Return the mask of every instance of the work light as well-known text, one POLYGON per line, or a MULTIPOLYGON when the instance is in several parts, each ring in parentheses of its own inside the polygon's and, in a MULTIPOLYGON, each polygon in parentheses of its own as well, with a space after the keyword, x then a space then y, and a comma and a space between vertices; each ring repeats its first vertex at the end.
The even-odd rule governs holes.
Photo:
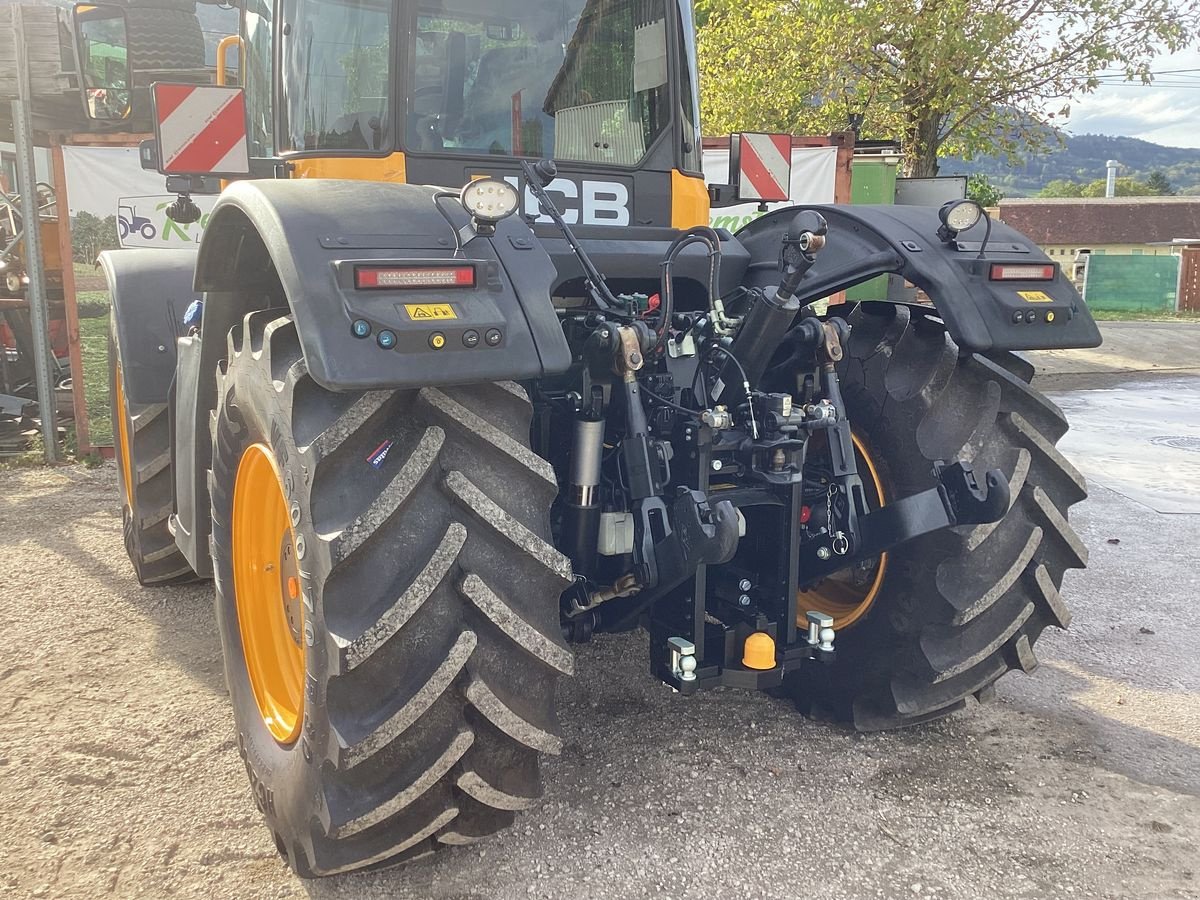
POLYGON ((471 182, 462 189, 461 201, 464 208, 477 222, 488 224, 493 224, 513 214, 518 209, 519 197, 517 190, 510 183, 494 178, 481 178, 471 182))
POLYGON ((984 215, 984 209, 975 201, 963 199, 950 201, 943 205, 938 212, 941 223, 938 233, 939 238, 944 241, 953 240, 959 232, 967 230, 977 224, 984 215))

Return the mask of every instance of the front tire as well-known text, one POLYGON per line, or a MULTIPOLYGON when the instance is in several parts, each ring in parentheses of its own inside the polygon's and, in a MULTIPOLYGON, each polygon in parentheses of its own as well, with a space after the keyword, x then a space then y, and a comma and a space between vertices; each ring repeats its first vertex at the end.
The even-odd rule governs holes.
MULTIPOLYGON (((281 853, 302 876, 323 875, 404 862, 445 846, 469 843, 504 827, 540 796, 539 754, 558 752, 554 683, 574 667, 558 626, 558 596, 570 580, 569 562, 548 543, 550 504, 557 490, 552 468, 527 447, 531 405, 523 390, 511 383, 343 394, 322 390, 307 373, 291 317, 277 310, 252 313, 232 332, 213 425, 212 489, 217 612, 240 749, 257 803, 281 853), (268 721, 250 673, 262 664, 239 616, 251 602, 288 603, 287 590, 245 596, 247 536, 271 518, 255 512, 237 482, 245 459, 264 448, 278 465, 278 492, 289 513, 300 604, 279 639, 288 659, 292 641, 302 655, 302 699, 292 699, 299 723, 294 735, 268 721)), ((278 584, 290 584, 286 519, 275 526, 282 540, 258 542, 259 547, 282 546, 278 584)))
POLYGON ((991 358, 976 354, 962 356, 940 321, 919 308, 877 303, 859 305, 849 317, 852 330, 838 371, 850 421, 882 477, 885 497, 902 497, 933 487, 932 462, 961 459, 972 463, 977 473, 999 467, 1008 479, 1013 500, 1006 516, 995 524, 951 528, 910 541, 890 552, 874 598, 859 620, 838 633, 836 662, 812 667, 786 684, 802 711, 848 720, 861 730, 878 730, 929 721, 964 707, 969 697, 985 698, 1000 677, 1013 668, 1029 672, 1038 664, 1032 648, 1046 626, 1066 628, 1071 618, 1059 592, 1065 570, 1086 565, 1086 550, 1066 519, 1068 508, 1086 497, 1085 480, 1054 447, 1068 427, 1060 410, 1029 385, 1033 368, 1010 353, 991 358))

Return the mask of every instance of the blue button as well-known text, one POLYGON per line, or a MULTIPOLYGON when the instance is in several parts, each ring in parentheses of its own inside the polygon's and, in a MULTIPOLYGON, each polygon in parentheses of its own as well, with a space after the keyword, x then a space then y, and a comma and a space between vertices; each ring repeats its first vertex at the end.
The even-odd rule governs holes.
POLYGON ((371 326, 369 322, 363 319, 355 319, 352 324, 352 333, 359 338, 364 338, 370 335, 371 331, 371 326))
POLYGON ((394 348, 397 342, 397 337, 395 333, 389 330, 383 330, 377 334, 377 341, 380 347, 384 349, 390 349, 394 348))

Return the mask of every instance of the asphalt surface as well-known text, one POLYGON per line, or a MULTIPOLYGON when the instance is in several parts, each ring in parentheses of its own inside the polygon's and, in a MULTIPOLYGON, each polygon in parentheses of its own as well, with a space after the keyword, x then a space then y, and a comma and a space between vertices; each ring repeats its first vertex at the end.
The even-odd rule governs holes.
POLYGON ((1036 647, 1043 665, 1032 675, 1003 678, 995 701, 934 724, 891 734, 863 735, 800 717, 783 701, 727 689, 682 699, 647 675, 642 635, 605 638, 581 649, 574 677, 559 698, 565 751, 545 765, 545 800, 502 836, 404 869, 305 883, 283 868, 256 816, 232 742, 208 585, 153 591, 136 586, 123 556, 113 468, 0 472, 0 626, 8 637, 0 667, 0 893, 9 896, 544 898, 1200 897, 1200 594, 1197 455, 1190 439, 1196 434, 1200 376, 1177 375, 1057 394, 1075 422, 1066 450, 1091 480, 1091 495, 1071 516, 1092 554, 1088 570, 1069 573, 1062 592, 1076 614, 1069 633, 1048 632, 1036 647))

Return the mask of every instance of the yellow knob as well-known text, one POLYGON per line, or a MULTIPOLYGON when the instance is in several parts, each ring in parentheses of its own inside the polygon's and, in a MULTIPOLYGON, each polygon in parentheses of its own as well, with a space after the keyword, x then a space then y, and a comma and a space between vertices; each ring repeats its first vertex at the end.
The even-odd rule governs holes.
POLYGON ((1053 322, 1055 319, 1055 313, 1052 311, 1047 311, 1045 317, 1045 321, 1049 323, 1053 322))
POLYGON ((776 664, 775 655, 775 643, 769 634, 762 632, 756 632, 748 636, 744 644, 743 665, 748 668, 759 670, 769 670, 774 668, 776 664))
POLYGON ((446 340, 445 336, 441 332, 432 334, 429 340, 430 346, 434 349, 440 349, 444 347, 446 340))

